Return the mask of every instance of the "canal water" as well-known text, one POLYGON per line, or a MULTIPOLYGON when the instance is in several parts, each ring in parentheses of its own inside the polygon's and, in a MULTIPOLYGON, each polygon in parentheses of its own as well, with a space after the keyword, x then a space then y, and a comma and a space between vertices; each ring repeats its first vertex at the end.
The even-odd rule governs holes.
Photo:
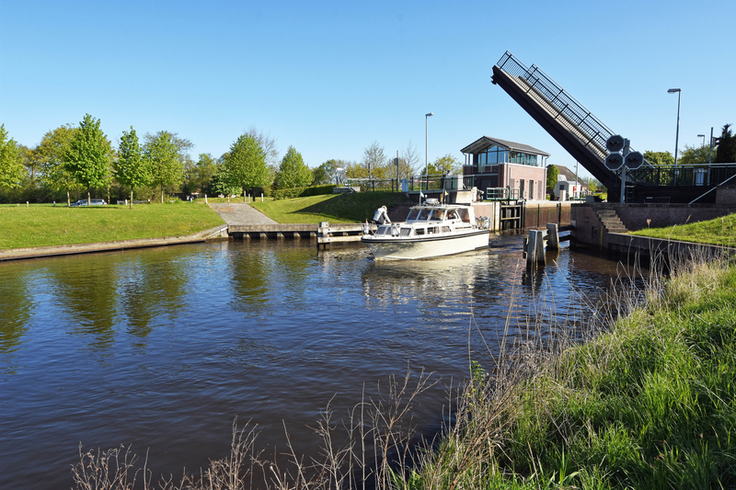
POLYGON ((360 244, 319 252, 311 241, 223 242, 0 264, 0 488, 56 489, 72 487, 71 466, 78 461, 78 446, 88 449, 133 445, 133 451, 147 458, 154 475, 194 471, 229 453, 233 419, 258 425, 257 445, 271 455, 286 450, 285 427, 296 449, 309 456, 317 453, 320 444, 312 431, 329 402, 338 421, 366 394, 372 397, 391 375, 417 377, 423 368, 439 382, 416 401, 414 412, 420 431, 431 431, 441 426, 448 388, 467 376, 470 357, 490 369, 508 317, 555 317, 567 324, 591 313, 587 305, 609 287, 619 268, 612 262, 564 249, 542 273, 527 275, 521 256, 522 236, 493 236, 490 249, 436 260, 382 264, 373 262, 360 244))

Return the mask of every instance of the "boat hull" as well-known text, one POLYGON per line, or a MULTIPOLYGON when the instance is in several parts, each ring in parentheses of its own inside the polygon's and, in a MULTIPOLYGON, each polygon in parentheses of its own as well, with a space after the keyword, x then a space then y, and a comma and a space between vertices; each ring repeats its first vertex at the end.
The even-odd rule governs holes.
POLYGON ((488 247, 490 236, 489 230, 479 230, 475 229, 467 232, 425 237, 391 237, 363 236, 362 241, 369 249, 375 260, 401 260, 430 258, 456 254, 469 251, 488 247))

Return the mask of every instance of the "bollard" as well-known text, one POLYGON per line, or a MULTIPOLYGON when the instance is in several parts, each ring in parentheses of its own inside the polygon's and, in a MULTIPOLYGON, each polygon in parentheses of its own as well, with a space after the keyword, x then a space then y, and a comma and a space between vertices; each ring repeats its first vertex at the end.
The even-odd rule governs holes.
POLYGON ((208 204, 208 201, 206 193, 205 196, 205 204, 208 204))
POLYGON ((261 193, 261 202, 263 202, 263 193, 261 193))

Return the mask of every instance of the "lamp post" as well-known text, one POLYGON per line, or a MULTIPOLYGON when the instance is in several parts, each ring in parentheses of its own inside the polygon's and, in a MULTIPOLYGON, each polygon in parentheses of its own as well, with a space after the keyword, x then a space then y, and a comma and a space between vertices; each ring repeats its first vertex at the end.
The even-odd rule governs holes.
POLYGON ((428 177, 428 117, 435 115, 431 112, 426 114, 425 115, 425 170, 426 190, 428 191, 429 186, 428 177))
POLYGON ((678 101, 677 122, 676 135, 675 156, 675 167, 677 164, 678 150, 679 130, 680 106, 681 92, 681 88, 673 88, 668 90, 668 93, 678 93, 678 101))
POLYGON ((702 143, 702 147, 706 146, 705 145, 705 139, 706 135, 704 134, 700 134, 696 136, 698 137, 702 137, 703 139, 702 143))

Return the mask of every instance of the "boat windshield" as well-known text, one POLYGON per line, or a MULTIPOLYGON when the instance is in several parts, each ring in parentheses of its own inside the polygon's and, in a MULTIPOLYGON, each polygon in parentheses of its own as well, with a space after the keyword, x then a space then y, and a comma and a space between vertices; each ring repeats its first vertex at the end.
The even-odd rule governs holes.
POLYGON ((407 221, 412 221, 417 219, 419 215, 420 209, 416 208, 412 208, 409 213, 407 217, 407 221))
POLYGON ((432 217, 434 210, 425 208, 426 209, 422 209, 420 214, 418 220, 428 220, 432 219, 432 217))

